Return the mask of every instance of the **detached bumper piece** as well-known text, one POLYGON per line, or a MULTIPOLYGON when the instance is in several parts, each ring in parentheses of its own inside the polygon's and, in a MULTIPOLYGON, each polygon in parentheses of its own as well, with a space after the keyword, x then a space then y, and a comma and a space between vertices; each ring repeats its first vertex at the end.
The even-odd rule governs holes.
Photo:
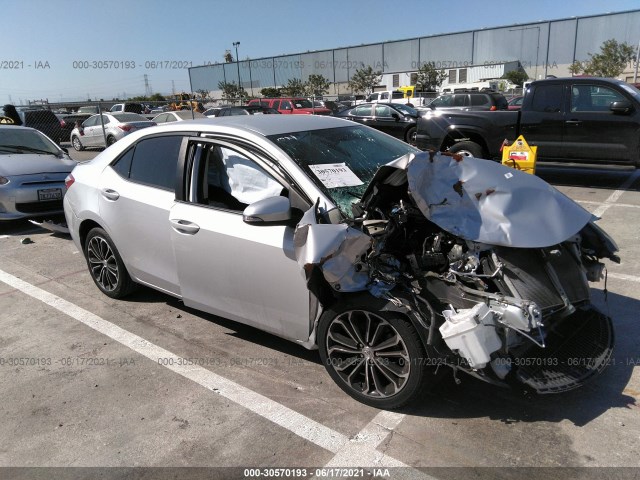
POLYGON ((547 332, 545 349, 534 346, 518 353, 516 362, 518 366, 516 374, 520 381, 536 390, 539 394, 558 393, 578 388, 605 369, 611 359, 614 343, 614 335, 611 319, 593 307, 578 308, 574 313, 556 324, 547 332))

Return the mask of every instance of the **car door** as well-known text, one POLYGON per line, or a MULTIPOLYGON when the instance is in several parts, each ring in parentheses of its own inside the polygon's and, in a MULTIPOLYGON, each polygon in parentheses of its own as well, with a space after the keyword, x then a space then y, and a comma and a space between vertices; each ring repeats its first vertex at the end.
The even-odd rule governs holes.
POLYGON ((309 307, 309 292, 295 258, 293 240, 294 227, 282 225, 251 225, 244 222, 242 213, 246 205, 261 199, 280 195, 290 190, 284 181, 265 165, 257 155, 226 141, 194 140, 192 146, 194 152, 188 194, 171 208, 169 220, 177 264, 182 299, 186 305, 257 327, 289 339, 307 340, 310 332, 309 307))
POLYGON ((353 121, 366 125, 372 126, 374 118, 373 113, 373 108, 374 104, 363 104, 365 105, 360 105, 352 109, 347 118, 353 121))
POLYGON ((403 139, 404 137, 403 132, 405 124, 400 122, 400 118, 405 116, 387 105, 376 104, 374 110, 374 118, 370 125, 384 132, 397 138, 403 139))
POLYGON ((151 285, 173 295, 179 295, 178 277, 171 235, 171 229, 168 223, 169 213, 175 201, 175 183, 178 160, 183 137, 179 135, 165 135, 145 138, 139 141, 120 156, 102 172, 99 187, 99 203, 100 215, 108 232, 124 260, 130 274, 140 282, 151 285))
POLYGON ((586 160, 597 162, 630 162, 637 157, 637 153, 633 151, 638 145, 637 121, 632 115, 615 113, 610 110, 611 103, 618 101, 630 101, 621 93, 605 85, 580 83, 571 85, 569 108, 564 125, 564 139, 565 155, 567 159, 586 160))
POLYGON ((96 115, 89 118, 83 122, 82 126, 82 130, 83 134, 81 140, 82 144, 85 146, 95 146, 97 141, 97 135, 99 131, 101 134, 101 128, 97 128, 99 117, 99 115, 96 115))
POLYGON ((537 155, 539 159, 562 159, 564 156, 563 139, 565 100, 564 85, 560 83, 550 83, 536 86, 528 109, 522 111, 520 126, 520 132, 525 138, 528 143, 538 146, 537 155))

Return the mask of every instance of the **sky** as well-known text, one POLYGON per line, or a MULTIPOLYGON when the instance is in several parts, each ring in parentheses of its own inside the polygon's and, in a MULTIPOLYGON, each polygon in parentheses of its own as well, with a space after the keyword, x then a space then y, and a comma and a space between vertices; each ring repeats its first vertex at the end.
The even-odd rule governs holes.
POLYGON ((190 90, 187 67, 223 61, 225 50, 231 50, 235 59, 234 42, 239 42, 238 51, 241 60, 410 38, 521 23, 640 9, 640 0, 495 0, 488 2, 473 0, 407 0, 394 2, 378 0, 180 0, 176 1, 156 0, 0 0, 1 35, 0 52, 0 103, 25 104, 28 100, 47 99, 51 102, 102 99, 145 94, 145 74, 151 92, 166 94, 190 90))

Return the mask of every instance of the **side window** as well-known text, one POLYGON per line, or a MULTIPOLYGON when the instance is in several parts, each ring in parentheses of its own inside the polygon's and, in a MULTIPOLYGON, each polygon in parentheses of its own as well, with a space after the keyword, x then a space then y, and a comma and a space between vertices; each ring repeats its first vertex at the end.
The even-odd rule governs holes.
POLYGON ((490 103, 489 97, 484 95, 471 95, 471 106, 482 106, 489 105, 490 103))
POLYGON ((111 166, 121 177, 125 178, 129 178, 131 163, 134 155, 135 147, 133 147, 128 150, 113 164, 111 166))
MULTIPOLYGON (((102 121, 106 126, 111 121, 109 117, 105 115, 102 115, 102 121)), ((101 124, 99 120, 97 123, 100 124, 101 124)))
POLYGON ((141 141, 136 144, 135 151, 130 170, 130 180, 161 188, 173 191, 175 190, 176 172, 179 153, 182 140, 182 136, 166 136, 147 139, 141 141))
POLYGON ((290 101, 284 100, 280 102, 282 103, 281 104, 280 109, 283 110, 291 110, 292 108, 290 101))
POLYGON ((532 104, 532 111, 550 113, 556 113, 562 111, 563 85, 549 85, 547 86, 539 86, 535 89, 532 104))
POLYGON ((88 127, 95 126, 97 121, 99 117, 97 116, 93 117, 91 117, 84 121, 83 123, 83 127, 88 127))
POLYGON ((467 94, 455 94, 453 100, 453 106, 458 107, 464 107, 466 104, 467 94))
POLYGON ((388 100, 389 96, 388 92, 385 92, 380 94, 380 100, 388 100))
MULTIPOLYGON (((281 101, 277 100, 273 102, 272 108, 276 110, 278 110, 280 107, 280 102, 281 101)), ((262 106, 269 106, 266 104, 262 106)))
POLYGON ((383 117, 390 118, 392 115, 392 110, 389 106, 383 105, 379 105, 375 107, 375 116, 378 117, 385 118, 383 117))
POLYGON ((625 100, 624 96, 618 92, 607 87, 591 85, 572 85, 571 104, 571 112, 590 111, 599 111, 608 112, 612 102, 625 100))
POLYGON ((162 114, 157 117, 156 116, 155 122, 158 123, 163 123, 167 121, 168 114, 164 113, 166 114, 162 114))
POLYGON ((241 212, 250 204, 263 199, 281 195, 285 190, 282 185, 254 161, 241 153, 228 147, 210 145, 205 147, 202 158, 204 167, 201 171, 203 178, 198 184, 202 186, 202 191, 196 197, 199 203, 219 208, 241 212))
POLYGON ((357 107, 354 111, 354 115, 359 116, 372 116, 372 106, 370 105, 364 105, 357 107))

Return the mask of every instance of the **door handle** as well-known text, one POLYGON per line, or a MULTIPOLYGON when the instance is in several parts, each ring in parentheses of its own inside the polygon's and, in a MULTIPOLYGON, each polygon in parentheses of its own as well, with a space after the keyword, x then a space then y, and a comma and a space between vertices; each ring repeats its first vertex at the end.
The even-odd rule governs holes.
POLYGON ((572 125, 577 126, 581 125, 583 122, 579 120, 567 120, 565 123, 568 125, 572 125))
POLYGON ((107 188, 106 189, 102 189, 101 193, 106 199, 114 201, 118 199, 119 198, 119 194, 117 191, 107 188))
POLYGON ((176 219, 170 219, 171 226, 180 233, 188 234, 192 235, 197 233, 200 229, 199 225, 192 222, 186 220, 176 219))

